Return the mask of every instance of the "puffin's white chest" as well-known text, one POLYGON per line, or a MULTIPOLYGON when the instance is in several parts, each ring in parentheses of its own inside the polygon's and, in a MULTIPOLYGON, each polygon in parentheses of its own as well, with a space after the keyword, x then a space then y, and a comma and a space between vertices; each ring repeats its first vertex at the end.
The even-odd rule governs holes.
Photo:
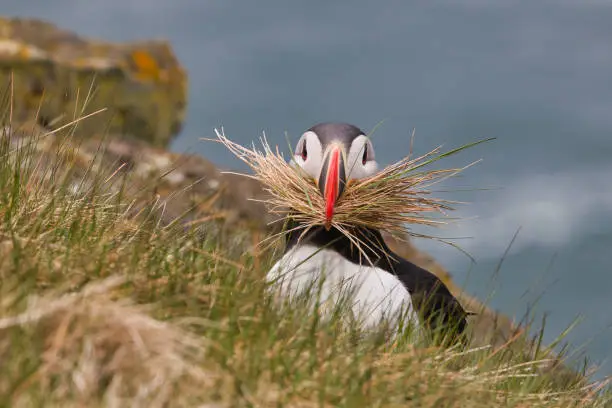
POLYGON ((320 302, 336 302, 348 295, 353 314, 367 327, 375 326, 384 318, 393 319, 404 315, 410 319, 413 323, 417 322, 410 295, 397 277, 379 268, 366 265, 357 265, 348 261, 335 251, 320 248, 310 245, 298 245, 286 253, 268 272, 267 280, 274 283, 282 295, 292 297, 309 290, 312 297, 320 296, 320 302))

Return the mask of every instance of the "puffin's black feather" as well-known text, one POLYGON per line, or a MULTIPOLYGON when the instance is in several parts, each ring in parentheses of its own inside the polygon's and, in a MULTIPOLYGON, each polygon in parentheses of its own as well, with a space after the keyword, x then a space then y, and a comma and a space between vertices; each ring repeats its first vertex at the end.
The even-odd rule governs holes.
POLYGON ((291 231, 287 237, 285 253, 299 243, 312 245, 333 250, 352 263, 366 265, 370 262, 375 266, 396 275, 409 292, 415 307, 422 315, 427 327, 433 330, 439 329, 450 334, 463 335, 467 324, 466 318, 470 313, 466 312, 457 300, 438 277, 426 270, 400 257, 389 249, 379 231, 361 228, 351 231, 358 239, 368 244, 368 248, 362 247, 362 251, 368 256, 368 260, 349 239, 336 229, 332 228, 328 231, 323 227, 313 227, 304 235, 305 228, 301 228, 294 220, 288 220, 287 229, 291 231))

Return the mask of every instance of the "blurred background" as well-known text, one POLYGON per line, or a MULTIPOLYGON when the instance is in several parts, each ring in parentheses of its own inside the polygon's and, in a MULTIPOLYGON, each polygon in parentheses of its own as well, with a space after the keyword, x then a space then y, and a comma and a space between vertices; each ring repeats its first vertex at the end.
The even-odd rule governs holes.
POLYGON ((264 1, 255 2, 187 0, 107 0, 103 2, 68 0, 0 0, 1 15, 40 18, 82 35, 110 41, 127 41, 155 38, 168 38, 190 77, 187 123, 171 148, 177 152, 198 152, 221 167, 245 170, 224 148, 198 139, 213 136, 213 127, 224 126, 227 136, 243 144, 256 140, 264 131, 271 143, 286 147, 285 131, 294 143, 307 127, 322 121, 347 121, 369 131, 382 121, 373 138, 379 163, 388 164, 408 154, 411 130, 416 129, 415 151, 422 154, 441 144, 447 149, 488 137, 498 138, 443 161, 438 166, 464 165, 482 158, 482 162, 444 184, 446 198, 467 201, 456 211, 462 222, 434 232, 441 237, 465 237, 454 241, 475 258, 475 264, 454 248, 434 241, 416 240, 416 246, 431 253, 467 291, 489 301, 491 306, 518 319, 531 307, 547 318, 545 340, 550 341, 581 315, 582 319, 567 339, 603 366, 601 374, 612 373, 612 365, 605 362, 611 351, 612 295, 612 189, 610 185, 612 145, 612 2, 603 0, 493 2, 477 0, 412 2, 400 1, 335 3, 312 0, 308 2, 264 1), (517 230, 516 237, 501 267, 497 267, 517 230))

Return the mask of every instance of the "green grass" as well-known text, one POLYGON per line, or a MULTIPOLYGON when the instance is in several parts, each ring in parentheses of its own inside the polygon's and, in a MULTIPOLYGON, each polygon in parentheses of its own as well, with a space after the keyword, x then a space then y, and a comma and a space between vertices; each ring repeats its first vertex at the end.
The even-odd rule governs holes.
POLYGON ((150 194, 153 187, 130 194, 130 179, 94 163, 88 167, 77 166, 75 149, 68 137, 60 138, 51 154, 43 155, 35 148, 39 142, 13 139, 5 131, 0 140, 0 406, 70 406, 313 407, 604 407, 611 397, 604 384, 590 384, 584 376, 561 380, 556 371, 546 370, 549 354, 545 347, 518 353, 508 348, 443 349, 428 345, 397 341, 389 345, 379 333, 363 333, 342 323, 339 309, 326 321, 293 305, 279 306, 268 293, 263 278, 275 255, 254 251, 249 233, 214 223, 186 227, 178 221, 168 226, 159 220, 164 205, 150 194))

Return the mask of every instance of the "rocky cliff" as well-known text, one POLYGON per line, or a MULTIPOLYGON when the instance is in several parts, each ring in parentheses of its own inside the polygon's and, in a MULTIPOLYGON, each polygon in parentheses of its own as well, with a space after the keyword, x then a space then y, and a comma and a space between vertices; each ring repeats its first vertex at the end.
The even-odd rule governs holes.
POLYGON ((49 130, 57 128, 82 115, 104 108, 108 110, 85 121, 77 128, 77 133, 89 137, 106 133, 140 140, 156 146, 165 146, 180 130, 184 119, 187 100, 187 77, 168 43, 157 41, 122 44, 115 44, 85 39, 47 23, 35 20, 0 18, 0 74, 2 78, 13 76, 13 121, 23 121, 35 118, 39 125, 49 130))

